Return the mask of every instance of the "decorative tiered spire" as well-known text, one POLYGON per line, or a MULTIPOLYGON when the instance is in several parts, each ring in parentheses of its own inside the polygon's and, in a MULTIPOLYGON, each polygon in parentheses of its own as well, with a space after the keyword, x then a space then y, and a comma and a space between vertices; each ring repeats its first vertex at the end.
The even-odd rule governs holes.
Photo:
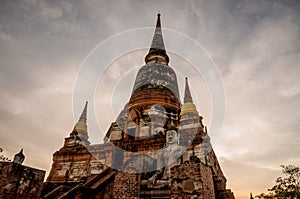
POLYGON ((87 126, 86 121, 87 123, 87 108, 88 102, 86 102, 85 106, 81 115, 77 123, 76 123, 72 132, 72 134, 79 136, 80 140, 87 144, 88 143, 89 145, 88 137, 87 126))
POLYGON ((188 82, 188 78, 186 76, 185 80, 186 78, 185 92, 184 99, 184 103, 181 109, 181 115, 185 114, 186 113, 194 113, 198 115, 198 111, 196 110, 196 106, 194 105, 190 91, 188 82))
POLYGON ((156 27, 154 35, 149 53, 153 52, 157 50, 162 50, 164 51, 165 49, 161 28, 160 14, 158 14, 157 23, 156 22, 156 27))
POLYGON ((155 31, 151 45, 149 52, 146 56, 145 58, 145 62, 148 63, 158 63, 167 65, 169 61, 169 58, 166 52, 163 39, 161 28, 160 13, 158 13, 157 17, 157 21, 155 31))
POLYGON ((22 164, 25 158, 25 157, 23 153, 23 149, 21 149, 21 151, 17 154, 14 156, 13 162, 18 164, 22 164))

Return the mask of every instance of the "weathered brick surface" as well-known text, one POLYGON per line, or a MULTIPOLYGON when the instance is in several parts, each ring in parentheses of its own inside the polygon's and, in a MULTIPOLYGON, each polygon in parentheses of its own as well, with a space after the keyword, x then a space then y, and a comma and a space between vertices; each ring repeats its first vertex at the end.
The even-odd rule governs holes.
POLYGON ((201 164, 200 169, 203 185, 203 189, 202 194, 203 198, 208 199, 213 199, 215 198, 214 187, 212 172, 211 167, 207 166, 203 164, 201 164))
POLYGON ((191 181, 193 182, 194 190, 189 192, 181 189, 182 185, 179 189, 175 187, 174 188, 174 183, 172 183, 171 192, 171 197, 174 198, 191 198, 193 197, 207 199, 213 199, 215 198, 214 191, 214 187, 211 169, 209 166, 203 164, 203 163, 191 160, 184 162, 184 163, 174 167, 171 170, 172 175, 176 180, 182 184, 186 181, 191 181))
POLYGON ((113 192, 113 198, 116 198, 135 199, 139 198, 140 186, 139 187, 140 182, 140 178, 139 174, 122 172, 118 172, 116 176, 115 177, 113 192))
POLYGON ((15 163, 11 162, 0 162, 0 199, 9 198, 37 198, 39 197, 42 187, 45 174, 45 171, 33 168, 15 163))

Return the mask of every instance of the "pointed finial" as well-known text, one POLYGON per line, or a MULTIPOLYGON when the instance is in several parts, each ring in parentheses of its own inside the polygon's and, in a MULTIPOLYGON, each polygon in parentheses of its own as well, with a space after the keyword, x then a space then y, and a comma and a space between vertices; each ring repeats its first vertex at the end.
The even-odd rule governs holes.
POLYGON ((254 199, 254 196, 253 198, 251 191, 250 193, 250 199, 254 199))
POLYGON ((170 126, 175 127, 173 120, 172 119, 171 124, 170 126))
POLYGON ((87 118, 87 109, 88 101, 86 101, 86 103, 82 113, 79 119, 79 122, 85 122, 86 124, 87 118))
POLYGON ((145 58, 145 62, 147 63, 152 62, 165 64, 167 65, 169 61, 169 58, 166 52, 163 39, 161 27, 161 22, 160 18, 161 14, 159 12, 157 15, 157 19, 156 26, 153 38, 149 52, 146 56, 145 58), (160 58, 160 60, 157 60, 158 55, 160 58))
POLYGON ((15 163, 22 164, 25 158, 25 155, 23 153, 23 148, 22 148, 19 153, 17 153, 14 157, 13 163, 14 162, 15 163))
POLYGON ((186 76, 185 81, 186 79, 185 92, 184 99, 184 103, 190 102, 193 103, 192 97, 190 91, 188 82, 188 78, 186 76))
POLYGON ((161 28, 161 24, 160 19, 161 14, 159 12, 157 15, 157 21, 156 28, 161 28))
POLYGON ((172 119, 171 122, 171 123, 169 127, 168 126, 168 130, 176 130, 177 132, 178 129, 175 125, 172 119))
POLYGON ((155 31, 154 35, 149 52, 157 50, 165 50, 165 48, 162 35, 161 26, 160 13, 157 14, 157 19, 155 31))

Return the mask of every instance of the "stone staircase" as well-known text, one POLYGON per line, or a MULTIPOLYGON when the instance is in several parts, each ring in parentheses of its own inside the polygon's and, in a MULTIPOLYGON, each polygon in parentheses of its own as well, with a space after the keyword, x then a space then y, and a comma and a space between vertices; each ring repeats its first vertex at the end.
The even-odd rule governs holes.
MULTIPOLYGON (((58 195, 54 198, 61 199, 65 199, 74 198, 74 197, 79 190, 80 190, 80 192, 91 194, 92 193, 96 193, 103 188, 104 188, 107 183, 111 180, 113 180, 114 174, 115 176, 116 171, 110 168, 106 168, 101 174, 97 175, 90 179, 86 182, 85 183, 81 183, 71 188, 64 192, 62 191, 63 187, 60 187, 56 188, 58 192, 61 190, 61 194, 58 195)), ((51 191, 53 192, 57 191, 55 190, 51 191)))

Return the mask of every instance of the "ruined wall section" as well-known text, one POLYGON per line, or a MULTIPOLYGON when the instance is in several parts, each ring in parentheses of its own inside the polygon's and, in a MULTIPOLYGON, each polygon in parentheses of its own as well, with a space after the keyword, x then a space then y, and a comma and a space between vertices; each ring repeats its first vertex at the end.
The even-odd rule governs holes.
POLYGON ((47 182, 55 183, 70 182, 80 182, 85 181, 89 178, 94 175, 100 174, 108 166, 112 166, 113 156, 113 150, 112 145, 108 143, 108 144, 89 145, 88 148, 79 144, 75 146, 66 146, 62 147, 59 151, 55 152, 53 156, 53 162, 50 173, 47 179, 47 182))
POLYGON ((174 167, 171 169, 171 173, 174 178, 172 179, 171 194, 171 198, 190 198, 194 197, 206 199, 215 199, 214 187, 212 175, 210 167, 205 165, 198 160, 195 156, 193 160, 188 161, 184 162, 184 163, 174 167))
POLYGON ((0 162, 0 199, 9 198, 39 198, 41 191, 45 174, 45 171, 18 164, 13 162, 0 162))

